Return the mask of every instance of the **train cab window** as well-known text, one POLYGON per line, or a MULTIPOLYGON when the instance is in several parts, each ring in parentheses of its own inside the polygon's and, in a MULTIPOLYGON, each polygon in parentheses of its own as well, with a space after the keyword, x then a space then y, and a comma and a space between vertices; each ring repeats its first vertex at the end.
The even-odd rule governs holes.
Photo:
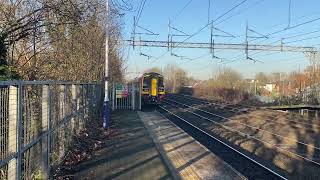
POLYGON ((143 90, 144 91, 149 91, 150 82, 150 78, 148 77, 144 77, 143 80, 143 88, 142 86, 143 90))
POLYGON ((149 77, 145 77, 143 80, 143 85, 144 87, 148 87, 150 83, 150 78, 149 77))
POLYGON ((164 92, 164 87, 163 78, 160 77, 158 80, 158 91, 160 92, 164 92))
POLYGON ((164 78, 159 78, 158 81, 158 85, 159 87, 163 87, 164 86, 163 79, 164 78))

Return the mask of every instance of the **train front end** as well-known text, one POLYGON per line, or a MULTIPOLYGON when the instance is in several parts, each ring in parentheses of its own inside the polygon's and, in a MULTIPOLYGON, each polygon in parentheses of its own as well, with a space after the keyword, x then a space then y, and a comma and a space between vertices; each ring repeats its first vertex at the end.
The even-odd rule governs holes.
POLYGON ((144 104, 161 104, 162 101, 165 95, 165 90, 163 80, 163 76, 157 73, 146 73, 142 76, 141 80, 142 90, 141 92, 143 105, 144 104))

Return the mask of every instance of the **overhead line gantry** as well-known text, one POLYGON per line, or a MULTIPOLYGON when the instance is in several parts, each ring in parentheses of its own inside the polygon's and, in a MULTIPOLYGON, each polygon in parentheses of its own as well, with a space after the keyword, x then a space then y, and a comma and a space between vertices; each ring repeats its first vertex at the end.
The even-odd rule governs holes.
POLYGON ((171 48, 188 48, 209 49, 209 50, 213 48, 215 49, 230 50, 240 50, 261 51, 270 51, 291 52, 313 53, 317 52, 317 50, 315 47, 299 46, 290 46, 281 44, 279 45, 264 45, 258 44, 236 43, 217 43, 197 42, 193 42, 171 41, 167 41, 145 40, 126 40, 123 42, 127 45, 132 46, 150 47, 171 48))

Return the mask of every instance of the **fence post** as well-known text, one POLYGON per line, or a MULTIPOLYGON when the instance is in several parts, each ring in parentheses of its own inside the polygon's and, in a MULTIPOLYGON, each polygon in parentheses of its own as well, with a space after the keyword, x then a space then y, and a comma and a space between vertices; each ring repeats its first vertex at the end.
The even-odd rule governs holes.
POLYGON ((42 169, 48 180, 49 175, 48 168, 48 161, 47 163, 48 157, 47 158, 49 149, 47 141, 50 134, 48 130, 49 118, 49 86, 47 85, 43 85, 42 88, 42 97, 41 101, 42 111, 42 132, 45 133, 47 132, 47 138, 43 138, 41 142, 42 152, 42 169))
POLYGON ((132 110, 135 110, 135 87, 133 81, 131 84, 132 88, 131 89, 132 103, 132 110))
POLYGON ((23 151, 22 153, 23 144, 24 142, 22 141, 23 137, 23 83, 21 82, 19 82, 18 91, 18 126, 17 124, 18 130, 18 134, 17 138, 18 146, 18 152, 17 173, 17 178, 20 179, 22 178, 22 174, 23 174, 22 170, 23 160, 23 151))
POLYGON ((85 103, 86 101, 85 106, 85 111, 84 126, 85 126, 87 119, 88 121, 89 114, 89 112, 88 114, 90 104, 89 99, 89 85, 87 84, 85 84, 85 90, 86 88, 85 93, 85 103))
MULTIPOLYGON (((19 134, 18 131, 18 111, 19 113, 18 104, 18 100, 19 102, 18 95, 18 87, 14 86, 9 86, 9 108, 8 113, 9 117, 8 141, 8 150, 9 154, 12 153, 17 153, 17 145, 18 139, 17 135, 19 134)), ((17 171, 18 171, 17 167, 18 163, 17 164, 17 159, 12 159, 8 164, 8 178, 11 179, 19 179, 17 176, 17 171)))
MULTIPOLYGON (((67 88, 63 84, 59 86, 59 112, 60 116, 59 117, 60 123, 57 124, 59 124, 65 120, 65 106, 66 98, 65 89, 67 88)), ((58 133, 59 151, 59 161, 63 157, 65 148, 64 145, 65 145, 64 143, 65 139, 64 134, 64 126, 66 125, 58 125, 57 129, 58 133)))
POLYGON ((72 115, 73 113, 71 120, 71 125, 72 135, 74 134, 75 128, 75 120, 76 122, 75 117, 77 116, 76 112, 77 114, 77 86, 74 84, 73 83, 71 87, 72 101, 72 115))
POLYGON ((76 104, 76 115, 77 113, 76 120, 76 132, 77 134, 80 133, 80 123, 81 119, 80 108, 81 96, 80 96, 82 93, 82 88, 80 84, 78 86, 77 84, 77 89, 76 104))
POLYGON ((113 110, 117 109, 117 104, 116 93, 115 82, 113 82, 112 97, 112 99, 113 103, 112 101, 113 105, 113 110))
POLYGON ((142 85, 141 87, 140 82, 138 87, 139 101, 139 110, 143 109, 142 108, 141 105, 142 107, 142 99, 140 98, 142 98, 141 94, 142 90, 142 85))
POLYGON ((90 85, 92 86, 91 90, 92 88, 92 94, 91 92, 92 96, 91 94, 92 98, 92 106, 95 111, 96 109, 97 95, 96 97, 97 93, 97 89, 96 91, 97 88, 95 84, 90 85))
POLYGON ((79 131, 81 131, 84 126, 85 118, 85 110, 86 106, 85 91, 85 85, 83 84, 81 84, 81 115, 79 119, 79 131))
POLYGON ((52 108, 53 110, 52 103, 52 91, 50 85, 48 87, 48 126, 47 133, 48 131, 47 140, 47 149, 48 147, 47 156, 47 167, 48 179, 50 179, 51 167, 50 160, 51 162, 51 139, 52 131, 51 133, 52 119, 52 108))

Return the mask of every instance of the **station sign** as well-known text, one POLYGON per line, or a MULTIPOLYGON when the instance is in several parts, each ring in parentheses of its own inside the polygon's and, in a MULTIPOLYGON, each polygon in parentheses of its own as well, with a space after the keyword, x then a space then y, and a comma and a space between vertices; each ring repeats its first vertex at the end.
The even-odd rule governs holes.
POLYGON ((128 89, 127 85, 122 84, 118 83, 117 85, 116 83, 116 90, 115 88, 116 92, 116 98, 124 98, 128 97, 128 89))

